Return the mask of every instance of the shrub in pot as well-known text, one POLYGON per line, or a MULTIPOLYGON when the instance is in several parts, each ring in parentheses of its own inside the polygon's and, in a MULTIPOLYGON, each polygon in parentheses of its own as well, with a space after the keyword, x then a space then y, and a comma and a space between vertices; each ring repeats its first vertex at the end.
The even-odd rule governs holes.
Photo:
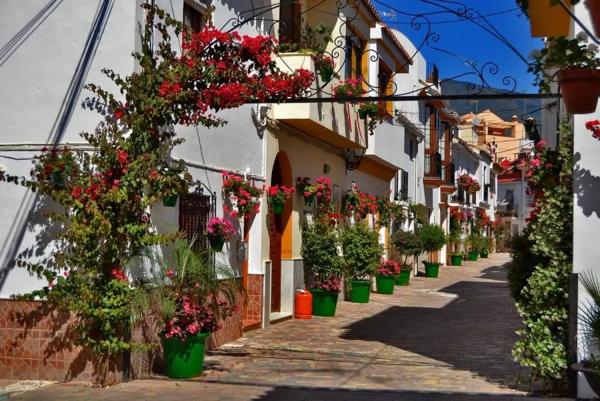
POLYGON ((219 321, 228 317, 235 311, 238 297, 242 290, 241 281, 237 279, 231 267, 213 262, 209 255, 194 246, 195 241, 177 240, 174 245, 174 249, 170 263, 160 262, 160 270, 147 285, 143 286, 134 305, 138 305, 142 315, 153 314, 162 318, 164 325, 160 333, 165 361, 165 373, 169 378, 184 379, 193 377, 203 372, 203 365, 206 339, 218 328, 219 321))
POLYGON ((462 232, 461 225, 457 224, 455 219, 453 218, 451 222, 450 232, 448 236, 449 245, 449 249, 453 249, 452 250, 449 255, 450 257, 450 261, 452 266, 461 266, 462 262, 463 254, 461 250, 462 244, 461 237, 462 239, 462 232))
POLYGON ((360 303, 365 303, 369 302, 371 286, 372 285, 371 278, 375 273, 379 264, 383 251, 382 247, 379 243, 378 233, 365 224, 358 223, 353 225, 344 227, 341 236, 341 241, 343 256, 343 265, 347 286, 350 291, 349 297, 350 301, 360 303))
POLYGON ((587 44, 587 35, 582 32, 572 39, 561 37, 548 38, 545 48, 531 53, 531 57, 533 61, 528 70, 536 75, 536 83, 543 92, 550 92, 550 83, 556 79, 559 83, 567 111, 574 114, 586 114, 595 111, 600 90, 600 73, 598 69, 600 61, 596 54, 598 47, 594 44, 587 44))
POLYGON ((401 264, 401 272, 396 278, 396 285, 408 285, 409 283, 412 266, 408 264, 408 258, 412 256, 415 260, 423 251, 423 246, 421 241, 421 237, 417 233, 400 229, 395 232, 392 237, 393 246, 398 254, 402 257, 401 264))
POLYGON ((469 245, 468 259, 471 261, 477 261, 482 248, 484 239, 481 234, 475 232, 470 235, 467 240, 469 245))
POLYGON ((391 259, 386 260, 382 259, 377 269, 376 276, 376 286, 378 294, 393 294, 396 277, 401 273, 401 267, 399 262, 395 260, 391 259))
POLYGON ((491 247, 490 240, 492 239, 488 237, 481 237, 481 243, 479 249, 479 256, 482 258, 488 258, 491 247))
POLYGON ((433 260, 433 253, 442 249, 446 240, 446 236, 443 230, 439 225, 433 224, 426 224, 419 229, 419 234, 421 238, 423 249, 428 252, 428 257, 429 261, 424 261, 427 277, 434 278, 438 277, 440 263, 433 260))
POLYGON ((335 316, 338 295, 341 289, 342 264, 342 260, 338 253, 338 237, 333 227, 325 220, 318 219, 304 227, 302 234, 302 255, 305 269, 311 277, 312 281, 312 287, 310 290, 313 296, 313 315, 318 316, 335 316))

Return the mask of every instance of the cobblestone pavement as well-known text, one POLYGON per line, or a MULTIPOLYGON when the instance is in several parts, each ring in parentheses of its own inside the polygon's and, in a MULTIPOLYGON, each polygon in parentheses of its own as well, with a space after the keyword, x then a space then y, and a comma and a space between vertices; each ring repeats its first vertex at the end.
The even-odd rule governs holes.
POLYGON ((12 397, 19 400, 117 400, 132 399, 181 400, 194 399, 227 401, 248 400, 331 400, 335 401, 398 400, 502 400, 523 399, 528 386, 527 376, 512 359, 511 350, 519 320, 507 287, 504 265, 508 260, 508 255, 496 254, 476 262, 467 262, 461 267, 442 266, 438 280, 421 277, 412 278, 410 287, 396 287, 394 296, 373 294, 369 304, 340 303, 336 318, 317 318, 282 322, 267 329, 250 332, 245 337, 224 346, 207 356, 207 370, 200 379, 186 382, 162 380, 140 380, 107 389, 93 389, 74 384, 56 385, 12 397))

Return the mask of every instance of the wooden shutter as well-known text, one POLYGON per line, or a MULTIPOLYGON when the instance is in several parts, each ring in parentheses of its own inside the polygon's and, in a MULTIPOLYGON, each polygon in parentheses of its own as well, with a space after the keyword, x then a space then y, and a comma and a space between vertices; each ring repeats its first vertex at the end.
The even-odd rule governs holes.
POLYGON ((211 209, 211 200, 210 196, 193 193, 181 195, 179 203, 179 230, 184 233, 187 239, 192 239, 195 235, 198 246, 206 249, 206 238, 205 234, 211 209))

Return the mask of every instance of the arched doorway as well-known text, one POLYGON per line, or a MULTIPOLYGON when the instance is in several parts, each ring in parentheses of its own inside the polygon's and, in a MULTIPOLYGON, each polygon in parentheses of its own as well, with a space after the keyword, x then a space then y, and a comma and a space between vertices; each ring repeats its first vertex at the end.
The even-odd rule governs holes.
MULTIPOLYGON (((291 222, 292 202, 291 200, 286 203, 283 213, 278 215, 269 212, 268 217, 270 244, 269 250, 272 270, 271 277, 271 312, 281 312, 281 291, 282 259, 290 259, 292 256, 292 241, 291 222)), ((290 162, 285 152, 279 152, 276 157, 273 167, 271 177, 271 185, 284 185, 292 188, 293 182, 290 162)))

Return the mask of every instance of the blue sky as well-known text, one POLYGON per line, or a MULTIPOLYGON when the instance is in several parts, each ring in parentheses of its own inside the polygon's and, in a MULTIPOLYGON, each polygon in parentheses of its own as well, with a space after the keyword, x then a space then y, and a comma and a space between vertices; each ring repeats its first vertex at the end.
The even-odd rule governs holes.
MULTIPOLYGON (((526 92, 537 92, 537 88, 533 86, 533 77, 527 73, 527 65, 508 47, 495 37, 471 21, 458 21, 459 17, 449 13, 439 13, 426 16, 432 23, 432 31, 439 34, 439 40, 435 46, 475 63, 480 67, 487 62, 495 62, 499 68, 498 74, 486 76, 492 86, 502 87, 502 77, 513 76, 517 82, 516 90, 526 92)), ((514 0, 463 0, 462 4, 477 11, 480 15, 487 16, 486 20, 497 29, 520 54, 527 58, 532 49, 542 48, 542 40, 530 38, 528 19, 521 14, 514 0)), ((380 2, 373 0, 390 27, 400 30, 416 44, 423 40, 426 27, 416 31, 411 26, 412 17, 401 13, 414 14, 440 12, 441 8, 428 4, 421 0, 379 0, 380 2), (379 3, 384 3, 399 11, 395 11, 379 3)), ((423 50, 426 59, 437 64, 440 70, 440 78, 452 77, 473 70, 457 58, 425 46, 423 50)), ((431 0, 455 9, 460 8, 458 1, 431 0)), ((483 19, 477 18, 477 22, 484 23, 483 19)))

